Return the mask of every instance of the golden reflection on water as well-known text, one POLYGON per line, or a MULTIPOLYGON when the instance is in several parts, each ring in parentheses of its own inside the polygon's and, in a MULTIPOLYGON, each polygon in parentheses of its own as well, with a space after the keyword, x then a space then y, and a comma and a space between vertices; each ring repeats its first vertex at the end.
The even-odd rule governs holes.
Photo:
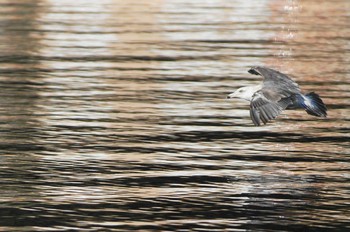
MULTIPOLYGON (((349 32, 349 28, 345 26, 347 23, 346 11, 349 7, 349 2, 345 1, 340 1, 338 5, 330 2, 308 1, 289 1, 285 4, 281 1, 272 1, 270 4, 273 13, 271 18, 272 22, 284 22, 282 30, 274 36, 274 40, 286 42, 278 53, 280 54, 267 62, 267 65, 279 66, 282 69, 296 76, 297 80, 304 81, 317 82, 331 80, 329 73, 343 69, 342 64, 348 57, 343 51, 348 48, 348 43, 344 39, 349 32), (332 53, 331 59, 328 53, 332 53), (309 57, 315 57, 310 60, 309 57), (325 75, 320 77, 320 74, 325 75)), ((343 79, 337 79, 338 82, 346 79, 348 74, 344 74, 343 79)))
MULTIPOLYGON (((41 39, 45 45, 40 51, 42 56, 77 57, 92 56, 113 57, 126 55, 131 56, 138 56, 155 54, 147 45, 147 41, 156 41, 161 38, 159 33, 149 33, 145 31, 144 25, 151 26, 148 30, 154 30, 151 28, 157 26, 155 15, 151 12, 158 12, 159 4, 155 1, 139 5, 124 2, 106 1, 87 4, 81 14, 71 14, 70 12, 80 9, 82 2, 78 1, 73 2, 67 1, 63 6, 69 6, 70 11, 66 12, 66 8, 62 8, 62 2, 46 1, 47 12, 43 12, 40 21, 54 22, 59 19, 65 19, 53 29, 51 24, 41 25, 39 29, 50 31, 44 34, 41 39), (81 33, 85 31, 97 31, 93 35, 81 33), (80 23, 81 27, 76 26, 77 19, 80 23), (147 11, 143 11, 141 7, 146 7, 147 11), (123 33, 111 33, 118 30, 123 33), (59 30, 52 34, 51 30, 59 30)), ((55 61, 43 60, 42 67, 57 70, 58 74, 47 77, 44 81, 64 83, 66 90, 64 95, 99 95, 99 90, 92 90, 92 84, 95 88, 113 86, 110 92, 111 95, 136 95, 140 92, 158 88, 156 83, 151 81, 145 82, 134 82, 119 80, 118 76, 135 77, 144 75, 144 71, 137 71, 146 68, 150 70, 160 65, 156 62, 148 62, 142 63, 131 60, 121 63, 110 61, 79 62, 55 61), (69 69, 71 77, 60 76, 61 69, 69 69), (106 76, 111 78, 98 78, 90 79, 90 77, 106 76), (79 93, 71 89, 87 89, 79 93), (120 67, 130 71, 119 72, 120 67)), ((155 109, 152 104, 141 100, 134 102, 115 101, 112 106, 109 102, 92 102, 90 106, 81 105, 81 109, 75 107, 73 114, 70 105, 60 110, 60 114, 69 118, 74 117, 76 110, 81 115, 89 115, 96 118, 117 118, 118 114, 93 114, 92 110, 99 112, 109 111, 111 107, 127 114, 122 117, 134 117, 133 113, 141 109, 145 110, 145 114, 153 114, 155 109)), ((62 89, 58 88, 56 93, 54 87, 50 93, 43 93, 43 96, 53 96, 62 94, 62 89)), ((57 104, 47 104, 48 111, 55 113, 57 104)), ((125 127, 140 127, 136 124, 125 127)), ((107 123, 103 126, 110 127, 114 126, 107 123)), ((152 76, 152 72, 148 71, 148 75, 152 76)), ((46 122, 53 121, 45 118, 46 122)))

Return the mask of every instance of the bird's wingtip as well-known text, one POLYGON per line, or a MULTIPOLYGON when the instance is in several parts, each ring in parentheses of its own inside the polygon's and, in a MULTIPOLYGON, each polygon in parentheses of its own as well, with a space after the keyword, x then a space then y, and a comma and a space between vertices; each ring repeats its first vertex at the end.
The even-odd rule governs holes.
POLYGON ((256 70, 258 67, 259 66, 254 66, 252 67, 247 71, 251 74, 256 75, 260 75, 258 71, 256 70))

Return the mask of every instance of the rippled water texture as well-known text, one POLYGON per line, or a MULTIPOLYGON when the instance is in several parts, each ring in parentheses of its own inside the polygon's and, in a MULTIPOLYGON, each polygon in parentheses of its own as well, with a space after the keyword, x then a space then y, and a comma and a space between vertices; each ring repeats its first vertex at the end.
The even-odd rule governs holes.
POLYGON ((323 1, 273 0, 198 1, 176 0, 100 0, 96 1, 70 0, 30 0, 24 1, 0 0, 0 196, 0 231, 7 231, 109 231, 348 231, 350 224, 350 109, 350 71, 349 67, 350 47, 350 9, 348 0, 323 1), (261 127, 255 127, 249 118, 248 103, 238 100, 226 101, 226 95, 241 86, 258 84, 260 78, 247 73, 248 68, 256 65, 272 67, 291 75, 300 85, 304 92, 315 91, 322 96, 329 109, 329 118, 323 119, 313 117, 302 111, 287 111, 275 121, 261 127))

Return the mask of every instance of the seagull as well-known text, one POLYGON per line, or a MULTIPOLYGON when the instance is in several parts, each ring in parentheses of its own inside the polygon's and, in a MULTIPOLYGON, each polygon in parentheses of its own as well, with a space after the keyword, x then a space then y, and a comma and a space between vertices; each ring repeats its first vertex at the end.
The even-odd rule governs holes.
POLYGON ((259 126, 268 122, 276 118, 284 109, 296 109, 301 108, 305 110, 308 114, 319 117, 327 117, 327 109, 319 95, 314 92, 311 92, 306 94, 302 94, 298 84, 285 74, 270 68, 258 66, 254 67, 247 71, 251 74, 263 76, 263 81, 259 85, 242 87, 227 96, 228 99, 237 98, 246 100, 250 102, 250 117, 255 126, 259 126))

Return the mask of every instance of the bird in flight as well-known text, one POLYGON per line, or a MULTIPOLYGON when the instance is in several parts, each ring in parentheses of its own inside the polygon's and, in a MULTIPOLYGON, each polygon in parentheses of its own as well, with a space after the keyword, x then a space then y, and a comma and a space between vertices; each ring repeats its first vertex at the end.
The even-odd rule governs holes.
POLYGON ((305 110, 308 114, 319 117, 327 117, 327 109, 319 95, 313 92, 302 94, 298 84, 286 75, 278 71, 265 67, 258 67, 260 66, 251 68, 248 72, 255 75, 259 75, 263 77, 263 81, 259 85, 253 86, 242 87, 227 96, 227 98, 238 98, 246 100, 250 102, 250 116, 255 126, 260 126, 262 123, 265 124, 269 121, 276 118, 284 109, 296 109, 301 108, 305 110))

